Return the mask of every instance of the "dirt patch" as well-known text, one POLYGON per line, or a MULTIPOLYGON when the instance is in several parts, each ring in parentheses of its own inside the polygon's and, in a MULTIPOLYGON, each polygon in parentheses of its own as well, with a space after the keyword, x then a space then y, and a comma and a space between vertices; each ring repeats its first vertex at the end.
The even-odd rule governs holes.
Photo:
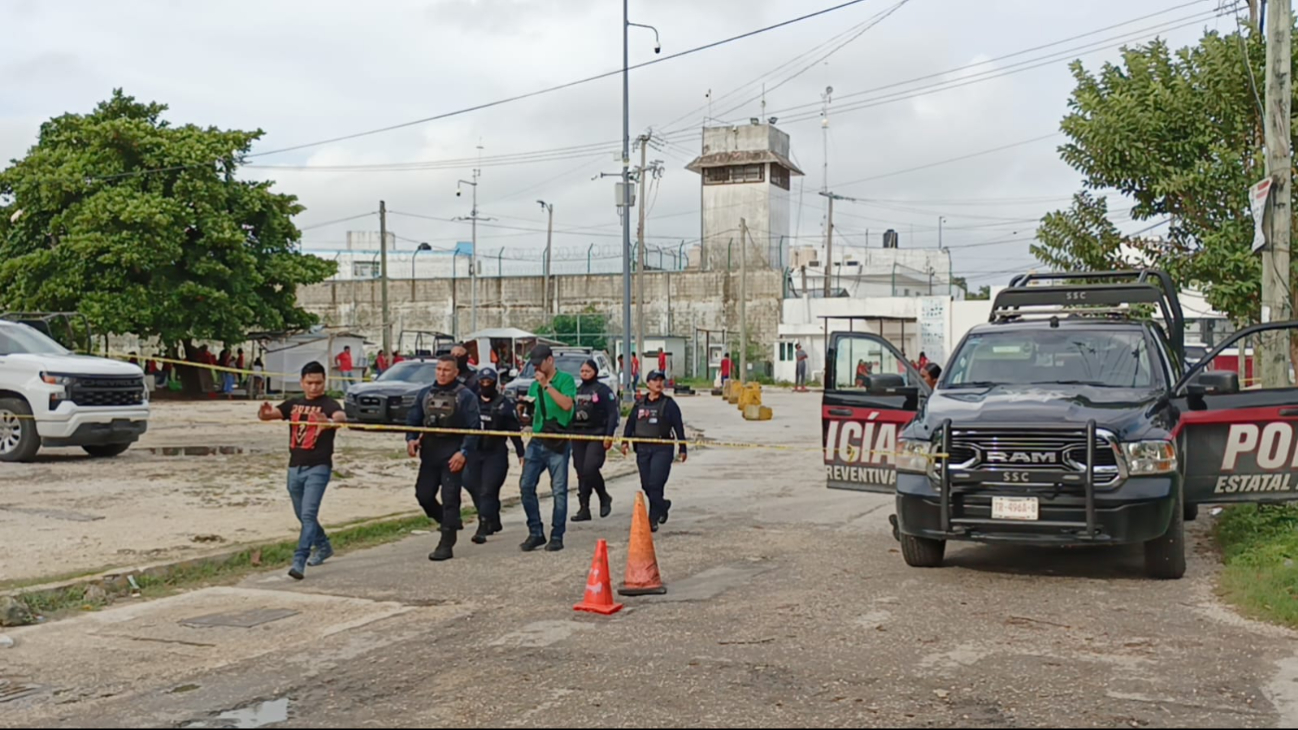
MULTIPOLYGON (((8 465, 0 472, 0 533, 5 535, 5 548, 0 565, 0 587, 90 573, 109 568, 196 557, 237 544, 292 538, 298 527, 285 486, 288 429, 282 424, 263 424, 255 419, 257 404, 248 402, 204 402, 196 403, 156 403, 149 432, 135 448, 112 460, 89 459, 80 450, 58 449, 44 452, 38 464, 8 465), (209 455, 171 455, 175 449, 219 446, 209 455)), ((339 434, 334 476, 320 516, 327 527, 418 510, 412 491, 418 463, 406 458, 402 434, 346 432, 339 434)), ((611 453, 606 475, 625 473, 635 465, 611 453)), ((504 494, 515 494, 519 470, 514 461, 504 494)))

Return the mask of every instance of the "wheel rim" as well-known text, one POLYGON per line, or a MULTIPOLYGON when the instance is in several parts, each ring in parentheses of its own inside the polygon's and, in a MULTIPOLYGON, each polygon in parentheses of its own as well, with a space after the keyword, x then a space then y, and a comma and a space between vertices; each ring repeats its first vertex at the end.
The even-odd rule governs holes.
POLYGON ((17 450, 22 438, 22 423, 17 414, 8 410, 0 410, 0 454, 8 454, 17 450))

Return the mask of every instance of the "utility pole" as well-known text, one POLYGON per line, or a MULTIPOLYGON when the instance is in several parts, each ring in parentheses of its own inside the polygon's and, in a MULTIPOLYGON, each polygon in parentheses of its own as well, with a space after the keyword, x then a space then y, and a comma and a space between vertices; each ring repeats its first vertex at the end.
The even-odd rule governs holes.
MULTIPOLYGON (((1270 195, 1271 225, 1266 245, 1262 252, 1263 266, 1262 289, 1262 323, 1292 320, 1292 295, 1290 284, 1291 184, 1293 176, 1291 170, 1290 121, 1292 92, 1291 57, 1292 0, 1269 0, 1265 20, 1267 30, 1266 59, 1265 139, 1268 175, 1273 181, 1270 195)), ((1289 335, 1287 331, 1264 332, 1260 338, 1261 352, 1260 373, 1262 388, 1289 387, 1289 335)))
MULTIPOLYGON (((478 307, 477 294, 476 232, 477 222, 481 220, 493 220, 489 218, 479 217, 477 201, 478 181, 480 174, 480 169, 473 169, 472 180, 459 180, 458 184, 466 184, 472 186, 472 205, 471 216, 466 219, 472 222, 472 231, 470 259, 471 303, 471 332, 477 332, 477 324, 476 320, 478 307)), ((461 196, 461 191, 457 184, 456 197, 461 196)), ((454 220, 460 221, 467 220, 463 217, 458 217, 454 220)))
POLYGON ((828 212, 827 239, 824 293, 824 298, 829 298, 831 293, 830 279, 833 263, 832 258, 833 212, 834 200, 841 200, 855 202, 862 202, 858 199, 841 195, 828 191, 824 191, 819 194, 829 199, 828 212))
POLYGON ((1249 9, 1249 25, 1255 30, 1260 30, 1259 25, 1259 6, 1259 0, 1247 0, 1247 4, 1249 9))
POLYGON ((820 193, 829 198, 828 211, 826 256, 824 290, 824 296, 826 299, 830 298, 831 292, 831 275, 833 264, 833 209, 835 196, 827 192, 820 193))
POLYGON ((655 35, 655 55, 662 51, 657 29, 652 26, 630 22, 629 17, 629 0, 623 0, 623 118, 622 177, 623 193, 622 205, 623 253, 623 342, 625 369, 622 377, 625 388, 625 398, 629 400, 634 397, 630 372, 632 345, 631 296, 631 255, 630 222, 629 218, 632 198, 630 183, 629 63, 629 27, 634 26, 653 30, 655 35))
POLYGON ((746 252, 749 242, 749 237, 746 219, 741 218, 741 269, 739 315, 740 323, 740 383, 744 385, 747 381, 747 332, 746 311, 747 289, 746 252))
POLYGON ((543 315, 547 324, 550 318, 549 293, 550 286, 553 219, 553 204, 548 204, 544 201, 538 200, 542 208, 548 210, 548 217, 547 240, 545 252, 543 279, 543 315))
POLYGON ((629 117, 629 0, 623 0, 623 49, 624 53, 623 82, 623 119, 622 180, 623 189, 622 212, 623 246, 623 287, 624 291, 623 310, 623 348, 625 365, 623 375, 624 392, 630 397, 634 397, 633 382, 631 378, 632 353, 631 288, 631 252, 630 233, 631 195, 629 175, 630 156, 629 117))
POLYGON ((943 225, 945 221, 945 216, 939 216, 939 220, 938 233, 939 250, 943 249, 943 225))
POLYGON ((384 352, 391 352, 391 325, 388 282, 387 234, 385 201, 381 200, 379 209, 380 219, 381 254, 381 287, 382 309, 382 339, 384 352))
POLYGON ((637 255, 638 264, 635 275, 636 295, 636 315, 637 325, 636 348, 638 352, 644 352, 644 273, 646 265, 645 236, 645 220, 646 210, 645 197, 647 193, 646 179, 647 163, 647 152, 650 135, 646 134, 638 137, 637 141, 640 146, 641 154, 641 163, 638 174, 638 182, 641 189, 640 195, 637 255))

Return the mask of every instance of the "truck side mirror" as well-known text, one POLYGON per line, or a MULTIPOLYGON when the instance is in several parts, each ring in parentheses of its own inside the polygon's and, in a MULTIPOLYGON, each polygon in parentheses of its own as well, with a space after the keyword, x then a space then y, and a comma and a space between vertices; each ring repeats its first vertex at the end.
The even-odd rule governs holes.
POLYGON ((1229 371, 1203 371, 1191 379, 1187 386, 1188 395, 1199 397, 1210 395, 1224 395, 1240 393, 1239 377, 1237 373, 1229 371))

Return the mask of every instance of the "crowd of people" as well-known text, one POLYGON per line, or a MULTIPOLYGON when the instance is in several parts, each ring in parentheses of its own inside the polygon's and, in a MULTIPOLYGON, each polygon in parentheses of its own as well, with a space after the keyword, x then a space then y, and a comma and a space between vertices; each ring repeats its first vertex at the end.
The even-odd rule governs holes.
MULTIPOLYGON (((428 559, 438 562, 452 559, 462 525, 462 492, 467 491, 478 515, 474 544, 483 544, 501 531, 501 492, 513 458, 518 458, 521 471, 520 490, 529 533, 520 547, 523 552, 563 550, 568 518, 569 464, 576 465, 579 509, 572 522, 592 521, 591 499, 598 496, 600 518, 610 516, 614 506, 602 473, 607 452, 613 447, 621 416, 617 395, 599 380, 599 365, 591 359, 580 367, 580 381, 556 367, 554 352, 547 344, 533 347, 529 359, 536 374, 528 396, 535 405, 531 426, 532 438, 524 445, 517 404, 501 389, 498 371, 490 365, 472 369, 467 351, 461 344, 437 359, 435 382, 420 391, 407 417, 406 454, 421 461, 415 486, 416 499, 427 516, 439 525, 439 540, 428 559), (553 496, 548 537, 537 491, 542 472, 549 473, 553 496)), ((330 477, 337 425, 347 422, 342 405, 326 395, 327 371, 321 363, 311 362, 301 372, 302 395, 279 404, 263 403, 258 414, 262 421, 290 421, 288 489, 302 532, 289 576, 301 581, 308 567, 321 565, 334 552, 318 518, 330 477)), ((667 374, 657 369, 646 377, 647 392, 636 399, 623 429, 623 438, 633 440, 642 487, 648 498, 651 530, 668 521, 673 503, 664 494, 674 460, 686 461, 685 431, 679 404, 664 392, 667 374)), ((633 444, 623 441, 622 452, 627 456, 633 444)), ((337 370, 354 362, 335 361, 337 370)))

